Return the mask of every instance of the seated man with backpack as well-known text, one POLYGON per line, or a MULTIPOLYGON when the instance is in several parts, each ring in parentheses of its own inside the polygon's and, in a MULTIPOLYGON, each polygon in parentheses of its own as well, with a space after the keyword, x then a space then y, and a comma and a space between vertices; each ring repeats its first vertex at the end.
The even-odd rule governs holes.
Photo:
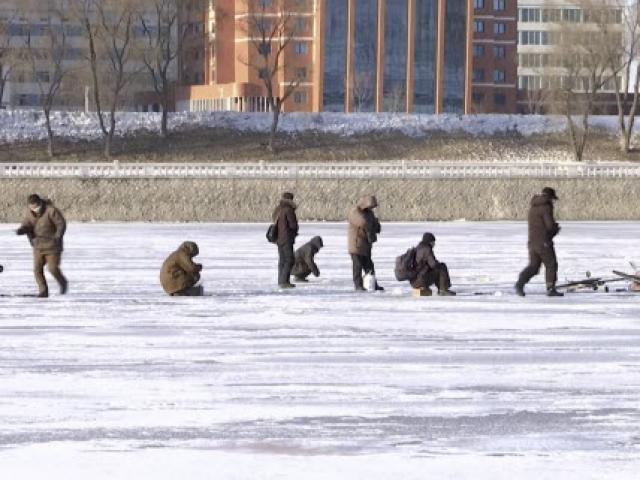
POLYGON ((448 270, 446 264, 439 262, 436 258, 433 251, 435 244, 435 236, 428 232, 423 235, 422 241, 414 248, 408 250, 407 252, 396 259, 396 267, 395 271, 396 277, 399 281, 409 280, 412 287, 419 290, 429 290, 430 285, 436 285, 438 289, 438 295, 445 296, 453 296, 457 294, 450 290, 451 284, 448 270))

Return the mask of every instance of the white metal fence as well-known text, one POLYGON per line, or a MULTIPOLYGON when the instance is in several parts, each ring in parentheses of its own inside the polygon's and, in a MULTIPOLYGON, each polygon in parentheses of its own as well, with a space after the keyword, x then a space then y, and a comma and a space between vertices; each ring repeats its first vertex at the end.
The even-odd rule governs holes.
POLYGON ((376 161, 378 162, 315 163, 145 163, 0 163, 0 178, 93 178, 97 179, 120 178, 192 178, 196 179, 217 178, 295 179, 402 178, 412 179, 501 178, 533 178, 537 177, 554 178, 640 178, 640 164, 616 162, 596 163, 472 163, 405 161, 376 161))

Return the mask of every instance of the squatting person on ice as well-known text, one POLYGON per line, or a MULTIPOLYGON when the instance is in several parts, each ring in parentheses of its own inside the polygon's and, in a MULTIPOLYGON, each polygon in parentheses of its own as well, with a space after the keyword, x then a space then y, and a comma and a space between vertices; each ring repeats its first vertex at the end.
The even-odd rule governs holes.
MULTIPOLYGON (((364 291, 363 278, 363 273, 375 275, 375 268, 372 258, 372 246, 377 240, 377 236, 381 231, 381 226, 379 221, 373 211, 378 205, 376 197, 372 195, 366 195, 361 197, 356 206, 348 213, 348 252, 352 258, 353 276, 353 281, 356 291, 364 291)), ((376 283, 375 290, 385 290, 376 283)))
POLYGON ((48 287, 44 274, 45 264, 59 285, 61 294, 66 294, 68 287, 68 283, 60 268, 63 249, 63 239, 66 229, 66 222, 61 212, 54 206, 50 200, 43 200, 36 194, 31 194, 27 200, 28 207, 21 225, 16 231, 17 235, 27 235, 33 250, 35 279, 39 290, 38 297, 44 298, 49 296, 48 287))
POLYGON ((320 277, 320 271, 315 262, 315 256, 323 246, 323 242, 321 236, 317 236, 295 251, 295 261, 292 274, 297 282, 308 282, 307 277, 312 274, 316 277, 320 277))
POLYGON ((293 202, 294 196, 291 192, 284 192, 278 205, 273 211, 272 218, 277 230, 277 238, 276 242, 278 249, 279 258, 278 271, 278 284, 280 288, 293 288, 296 286, 290 283, 291 272, 295 261, 293 248, 298 231, 298 223, 296 213, 297 205, 293 202))
POLYGON ((528 217, 528 226, 529 234, 528 238, 529 264, 521 273, 515 287, 516 293, 521 296, 525 296, 524 287, 533 277, 539 273, 541 265, 545 265, 547 296, 564 296, 556 288, 558 265, 553 240, 560 231, 560 227, 554 217, 554 201, 558 200, 555 190, 550 187, 545 187, 540 194, 535 195, 532 199, 528 217))
POLYGON ((161 267, 160 278, 161 285, 166 293, 173 296, 203 296, 203 287, 195 284, 200 280, 200 273, 202 270, 202 265, 194 262, 193 258, 199 254, 199 249, 196 243, 189 241, 184 241, 177 250, 170 254, 161 267))

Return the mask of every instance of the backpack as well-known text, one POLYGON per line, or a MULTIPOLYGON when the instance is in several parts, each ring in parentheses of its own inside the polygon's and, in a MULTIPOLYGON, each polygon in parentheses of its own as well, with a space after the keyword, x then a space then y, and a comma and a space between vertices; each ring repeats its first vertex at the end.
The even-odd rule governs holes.
POLYGON ((277 242, 278 232, 277 223, 272 223, 268 228, 266 235, 267 240, 271 243, 275 243, 277 242))
POLYGON ((397 281, 403 281, 410 280, 415 277, 417 268, 416 255, 416 248, 413 247, 408 249, 405 253, 396 258, 394 271, 397 281))

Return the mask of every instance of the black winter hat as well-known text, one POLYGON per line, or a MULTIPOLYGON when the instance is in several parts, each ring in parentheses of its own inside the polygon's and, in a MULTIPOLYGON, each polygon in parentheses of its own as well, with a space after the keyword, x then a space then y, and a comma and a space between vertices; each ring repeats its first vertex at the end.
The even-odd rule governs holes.
POLYGON ((555 189, 554 189, 550 187, 546 187, 542 189, 542 194, 554 200, 558 200, 555 189))
POLYGON ((282 199, 289 200, 293 200, 294 198, 294 197, 293 193, 287 192, 286 192, 282 194, 282 199))
POLYGON ((42 204, 42 199, 36 194, 32 194, 28 196, 27 203, 29 205, 38 205, 42 204))
POLYGON ((422 240, 425 243, 430 243, 435 242, 436 238, 435 237, 432 233, 428 232, 424 233, 422 240))

